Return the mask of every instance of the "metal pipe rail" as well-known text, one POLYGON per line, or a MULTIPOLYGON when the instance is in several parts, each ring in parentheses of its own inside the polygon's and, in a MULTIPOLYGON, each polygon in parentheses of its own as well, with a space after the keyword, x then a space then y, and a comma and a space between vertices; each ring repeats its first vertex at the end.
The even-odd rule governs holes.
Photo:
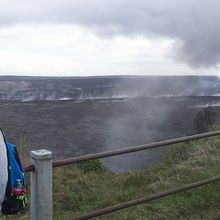
POLYGON ((172 189, 158 193, 143 197, 144 198, 141 198, 122 203, 96 211, 83 215, 69 219, 72 220, 86 220, 101 216, 107 214, 120 210, 134 206, 144 203, 148 202, 165 197, 171 195, 188 190, 212 183, 220 180, 220 176, 216 176, 211 178, 193 183, 186 185, 182 187, 172 189))
MULTIPOLYGON (((142 145, 135 146, 116 150, 103 152, 95 154, 91 154, 83 156, 76 157, 62 160, 60 160, 53 162, 53 167, 59 167, 68 165, 84 161, 92 160, 120 155, 124 154, 129 153, 140 151, 162 147, 178 143, 200 139, 202 139, 206 138, 220 135, 220 131, 212 131, 214 132, 210 132, 199 134, 183 137, 153 143, 142 145)), ((35 167, 32 165, 25 167, 25 172, 29 172, 34 171, 35 167)))

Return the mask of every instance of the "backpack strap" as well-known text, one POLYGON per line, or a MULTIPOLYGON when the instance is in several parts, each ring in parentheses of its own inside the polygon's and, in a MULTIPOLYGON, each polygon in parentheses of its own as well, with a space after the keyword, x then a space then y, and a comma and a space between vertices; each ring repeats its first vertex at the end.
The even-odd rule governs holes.
POLYGON ((23 184, 26 188, 26 180, 25 175, 24 168, 21 162, 18 152, 16 147, 14 145, 14 147, 15 155, 14 153, 15 158, 16 162, 17 160, 17 164, 18 164, 20 169, 22 173, 23 179, 23 184))
POLYGON ((14 149, 15 153, 14 155, 17 162, 21 171, 24 173, 24 169, 19 156, 18 152, 16 147, 14 145, 14 149))

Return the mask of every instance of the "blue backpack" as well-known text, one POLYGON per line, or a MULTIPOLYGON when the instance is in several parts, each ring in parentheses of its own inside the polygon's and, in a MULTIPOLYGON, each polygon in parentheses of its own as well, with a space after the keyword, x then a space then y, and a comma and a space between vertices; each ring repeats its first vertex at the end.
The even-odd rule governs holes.
POLYGON ((6 198, 2 204, 2 213, 6 215, 15 214, 19 213, 24 211, 24 209, 27 204, 26 183, 26 179, 23 166, 20 159, 17 151, 14 145, 6 141, 4 136, 5 145, 7 150, 8 166, 8 181, 5 196, 6 198))

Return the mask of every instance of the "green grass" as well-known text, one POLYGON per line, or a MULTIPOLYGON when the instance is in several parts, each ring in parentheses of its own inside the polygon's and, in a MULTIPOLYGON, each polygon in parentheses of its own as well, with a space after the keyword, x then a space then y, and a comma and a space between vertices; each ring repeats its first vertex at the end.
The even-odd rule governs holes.
MULTIPOLYGON (((96 210, 122 202, 127 201, 176 187, 179 187, 189 183, 205 179, 213 176, 220 175, 220 138, 215 137, 205 140, 194 141, 171 146, 165 155, 163 161, 158 165, 152 168, 140 171, 135 171, 127 173, 113 173, 106 169, 100 161, 86 162, 80 164, 54 169, 53 193, 54 203, 54 219, 61 220, 96 210)), ((120 211, 98 218, 103 220, 112 219, 121 220, 126 219, 130 220, 161 219, 216 219, 220 219, 220 183, 216 182, 206 186, 180 193, 148 203, 120 211)), ((29 215, 27 214, 16 218, 17 219, 29 219, 29 215)), ((15 218, 5 218, 8 219, 15 219, 15 218)))

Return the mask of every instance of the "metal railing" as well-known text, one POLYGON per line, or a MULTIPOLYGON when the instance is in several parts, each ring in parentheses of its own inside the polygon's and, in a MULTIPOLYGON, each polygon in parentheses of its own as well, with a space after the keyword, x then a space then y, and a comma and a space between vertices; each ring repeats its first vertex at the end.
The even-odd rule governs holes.
MULTIPOLYGON (((26 172, 32 172, 31 185, 34 185, 31 188, 31 208, 32 206, 31 212, 32 220, 39 219, 44 220, 52 218, 52 210, 48 213, 48 209, 52 208, 52 204, 48 207, 48 203, 52 203, 52 196, 53 195, 44 195, 44 189, 46 189, 52 194, 52 167, 59 167, 68 165, 80 162, 115 156, 118 155, 140 151, 157 148, 179 143, 201 139, 212 137, 220 135, 220 131, 215 131, 206 133, 193 135, 174 139, 157 142, 149 144, 142 145, 110 151, 95 154, 91 154, 84 156, 76 157, 68 159, 60 160, 52 162, 52 157, 51 152, 46 151, 36 151, 32 152, 32 160, 33 164, 24 168, 26 172), (47 206, 45 213, 42 213, 42 205, 42 201, 38 201, 36 198, 37 193, 40 193, 47 206), (48 181, 48 172, 51 172, 51 174, 48 181), (37 188, 40 183, 42 187, 39 189, 37 188), (46 219, 43 217, 47 215, 46 219), (49 214, 51 217, 47 218, 49 214), (49 182, 50 186, 47 186, 49 182), (48 198, 43 198, 46 196, 48 198)), ((177 193, 185 191, 194 188, 209 184, 216 181, 220 181, 220 176, 216 176, 208 179, 186 185, 182 187, 168 190, 163 192, 158 193, 146 196, 142 198, 122 203, 80 216, 70 219, 73 220, 84 220, 93 218, 133 206, 154 200, 177 193)))

